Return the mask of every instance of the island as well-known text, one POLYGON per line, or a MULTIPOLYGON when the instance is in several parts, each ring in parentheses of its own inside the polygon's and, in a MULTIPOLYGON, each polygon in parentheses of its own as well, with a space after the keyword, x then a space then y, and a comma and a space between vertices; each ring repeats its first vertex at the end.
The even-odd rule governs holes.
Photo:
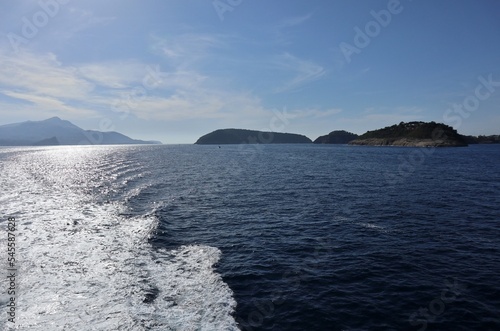
POLYGON ((463 136, 458 134, 456 130, 449 126, 441 123, 431 122, 401 122, 399 124, 372 131, 368 131, 348 144, 352 145, 387 146, 431 147, 458 147, 469 146, 463 136))
POLYGON ((312 143, 312 140, 305 136, 297 134, 249 130, 243 129, 219 129, 203 136, 198 139, 195 144, 200 145, 212 145, 235 144, 305 144, 312 143))
POLYGON ((316 144, 347 144, 352 141, 360 137, 356 134, 342 130, 331 131, 328 135, 321 136, 317 138, 314 142, 316 144))
POLYGON ((85 130, 77 126, 66 120, 63 120, 58 117, 54 117, 40 121, 28 121, 4 125, 0 126, 0 146, 45 146, 68 145, 106 145, 129 144, 161 144, 161 142, 151 141, 136 140, 117 132, 104 132, 92 130, 85 130))

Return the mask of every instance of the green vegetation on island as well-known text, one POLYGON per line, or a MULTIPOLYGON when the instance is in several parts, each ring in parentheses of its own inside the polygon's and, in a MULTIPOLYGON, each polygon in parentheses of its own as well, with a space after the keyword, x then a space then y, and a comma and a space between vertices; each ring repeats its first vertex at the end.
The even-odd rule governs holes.
POLYGON ((468 145, 466 141, 462 135, 458 134, 456 130, 449 126, 441 123, 429 122, 401 122, 399 124, 372 131, 368 131, 357 139, 350 142, 351 145, 391 146, 404 146, 427 147, 459 147, 468 145))
POLYGON ((204 145, 208 145, 213 144, 217 145, 228 144, 283 144, 306 143, 313 143, 310 139, 303 135, 288 133, 269 132, 240 129, 220 129, 200 137, 195 144, 204 145))
POLYGON ((321 136, 317 138, 314 142, 316 144, 348 144, 349 142, 354 140, 360 137, 356 134, 342 130, 331 131, 328 135, 321 136))

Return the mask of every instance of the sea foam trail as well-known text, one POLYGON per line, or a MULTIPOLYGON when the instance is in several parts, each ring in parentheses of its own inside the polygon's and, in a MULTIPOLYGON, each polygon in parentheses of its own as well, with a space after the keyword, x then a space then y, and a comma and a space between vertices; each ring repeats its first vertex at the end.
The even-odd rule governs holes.
MULTIPOLYGON (((236 305, 232 292, 213 268, 222 254, 217 248, 206 246, 184 246, 174 250, 154 250, 147 240, 158 224, 155 216, 119 217, 123 208, 119 202, 95 203, 74 186, 81 182, 96 180, 92 172, 77 165, 91 157, 92 150, 79 150, 77 156, 73 159, 42 149, 22 155, 9 156, 1 155, 3 171, 0 177, 2 188, 9 188, 0 193, 2 224, 5 229, 4 216, 16 216, 18 225, 16 242, 18 274, 16 320, 14 324, 6 321, 8 296, 2 290, 0 314, 3 329, 32 330, 238 330, 232 315, 236 305)), ((5 289, 7 284, 5 272, 1 275, 0 288, 5 289)), ((6 250, 2 250, 0 262, 5 265, 7 260, 6 250)), ((0 247, 6 247, 6 234, 0 237, 0 247)))

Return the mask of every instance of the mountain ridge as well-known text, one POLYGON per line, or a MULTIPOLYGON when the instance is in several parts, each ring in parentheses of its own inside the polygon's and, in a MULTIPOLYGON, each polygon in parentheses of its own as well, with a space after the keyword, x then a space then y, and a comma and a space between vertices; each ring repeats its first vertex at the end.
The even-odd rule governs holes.
POLYGON ((68 121, 55 116, 47 119, 39 121, 26 121, 17 123, 13 123, 0 126, 0 146, 40 146, 63 145, 97 145, 142 144, 157 144, 158 142, 133 139, 118 132, 104 132, 93 130, 85 130, 68 121))

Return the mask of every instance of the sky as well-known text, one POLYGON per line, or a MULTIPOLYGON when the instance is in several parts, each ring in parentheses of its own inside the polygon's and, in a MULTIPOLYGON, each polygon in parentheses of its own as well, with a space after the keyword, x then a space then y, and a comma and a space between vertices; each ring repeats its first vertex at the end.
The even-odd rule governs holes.
POLYGON ((0 125, 29 120, 41 120, 57 116, 86 129, 120 132, 137 139, 158 140, 168 144, 194 143, 198 137, 217 129, 238 128, 304 134, 313 140, 334 130, 346 130, 357 134, 405 121, 435 121, 450 125, 463 134, 481 135, 500 134, 500 2, 495 0, 231 0, 41 0, 0 0, 0 125))

